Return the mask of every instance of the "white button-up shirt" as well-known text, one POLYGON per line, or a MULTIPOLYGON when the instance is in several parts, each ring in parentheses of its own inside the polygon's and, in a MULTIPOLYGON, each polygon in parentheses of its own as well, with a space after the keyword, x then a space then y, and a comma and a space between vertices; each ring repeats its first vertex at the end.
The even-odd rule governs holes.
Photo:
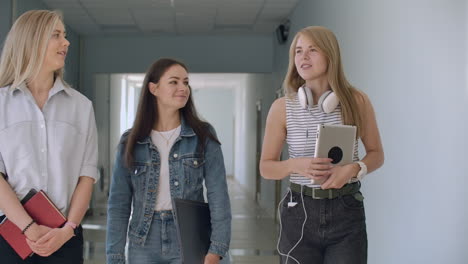
MULTIPOLYGON (((72 88, 65 86, 61 80, 57 78, 46 102, 41 111, 31 93, 24 83, 16 88, 11 86, 0 88, 0 172, 8 176, 7 181, 21 200, 32 188, 45 191, 49 197, 63 213, 67 214, 70 201, 80 176, 86 176, 98 181, 98 151, 97 132, 93 108, 90 100, 72 88)), ((0 215, 4 214, 0 210, 0 215)))

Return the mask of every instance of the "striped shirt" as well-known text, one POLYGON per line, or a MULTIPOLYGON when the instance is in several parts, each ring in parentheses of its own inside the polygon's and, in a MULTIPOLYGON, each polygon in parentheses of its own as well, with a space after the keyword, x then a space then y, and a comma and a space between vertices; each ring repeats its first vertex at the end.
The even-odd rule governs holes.
MULTIPOLYGON (((328 114, 321 111, 317 104, 311 108, 303 109, 299 103, 297 94, 292 98, 285 97, 286 105, 286 126, 287 132, 286 141, 288 145, 289 158, 308 157, 314 157, 315 150, 317 127, 320 124, 342 124, 341 111, 341 104, 332 112, 328 114)), ((297 184, 306 185, 310 187, 316 187, 321 185, 308 178, 297 174, 290 174, 290 181, 297 184)), ((353 159, 355 161, 359 161, 358 148, 358 142, 356 139, 355 143, 353 159)), ((358 180, 353 178, 353 182, 358 180)))

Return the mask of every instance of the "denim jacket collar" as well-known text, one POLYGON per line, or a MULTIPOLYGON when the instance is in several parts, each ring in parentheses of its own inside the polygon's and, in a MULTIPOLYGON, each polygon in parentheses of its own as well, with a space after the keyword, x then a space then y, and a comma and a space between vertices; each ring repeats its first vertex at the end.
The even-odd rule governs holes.
MULTIPOLYGON (((182 114, 180 114, 181 124, 181 132, 180 137, 191 137, 196 135, 194 131, 188 124, 182 114)), ((137 141, 138 144, 150 144, 152 143, 150 134, 148 136, 141 140, 137 141)))

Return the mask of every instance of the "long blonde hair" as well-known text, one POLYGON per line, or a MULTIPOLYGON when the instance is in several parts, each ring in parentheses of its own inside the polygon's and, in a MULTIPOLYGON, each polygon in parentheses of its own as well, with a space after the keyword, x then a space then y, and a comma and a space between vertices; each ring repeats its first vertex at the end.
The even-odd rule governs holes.
MULTIPOLYGON (((61 13, 57 11, 41 10, 31 10, 21 15, 14 23, 6 38, 3 48, 0 60, 0 87, 11 85, 16 87, 23 82, 27 82, 33 80, 39 73, 43 63, 48 43, 49 40, 58 22, 63 22, 61 13)), ((54 78, 60 78, 63 82, 63 68, 54 71, 54 78)))
POLYGON ((347 81, 343 69, 341 59, 339 45, 335 35, 327 28, 319 26, 312 26, 301 29, 295 36, 291 44, 289 54, 289 64, 287 73, 283 84, 283 88, 286 96, 291 97, 295 95, 299 89, 305 82, 298 73, 295 64, 295 49, 299 37, 303 36, 313 41, 320 51, 328 60, 328 65, 327 74, 328 82, 332 90, 337 96, 341 105, 341 113, 344 124, 357 126, 358 135, 361 134, 362 121, 360 113, 360 108, 357 103, 355 95, 362 96, 362 94, 347 81))

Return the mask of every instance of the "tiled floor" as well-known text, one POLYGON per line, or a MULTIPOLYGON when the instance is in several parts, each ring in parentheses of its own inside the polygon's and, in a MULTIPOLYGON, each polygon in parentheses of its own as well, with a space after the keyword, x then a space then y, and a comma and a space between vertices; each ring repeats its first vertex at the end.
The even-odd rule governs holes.
POLYGON ((232 224, 231 255, 231 263, 238 264, 270 264, 280 262, 276 254, 277 229, 273 218, 269 217, 253 200, 247 199, 239 184, 233 181, 229 181, 229 187, 233 218, 232 224))
MULTIPOLYGON (((247 199, 244 192, 238 183, 233 180, 228 180, 231 201, 233 221, 232 222, 232 235, 229 259, 222 262, 224 264, 228 263, 237 264, 266 264, 279 263, 279 259, 276 252, 277 230, 277 226, 272 218, 265 213, 253 200, 247 199)), ((94 216, 86 218, 83 222, 85 241, 85 264, 101 264, 105 263, 105 207, 94 209, 94 216)))

